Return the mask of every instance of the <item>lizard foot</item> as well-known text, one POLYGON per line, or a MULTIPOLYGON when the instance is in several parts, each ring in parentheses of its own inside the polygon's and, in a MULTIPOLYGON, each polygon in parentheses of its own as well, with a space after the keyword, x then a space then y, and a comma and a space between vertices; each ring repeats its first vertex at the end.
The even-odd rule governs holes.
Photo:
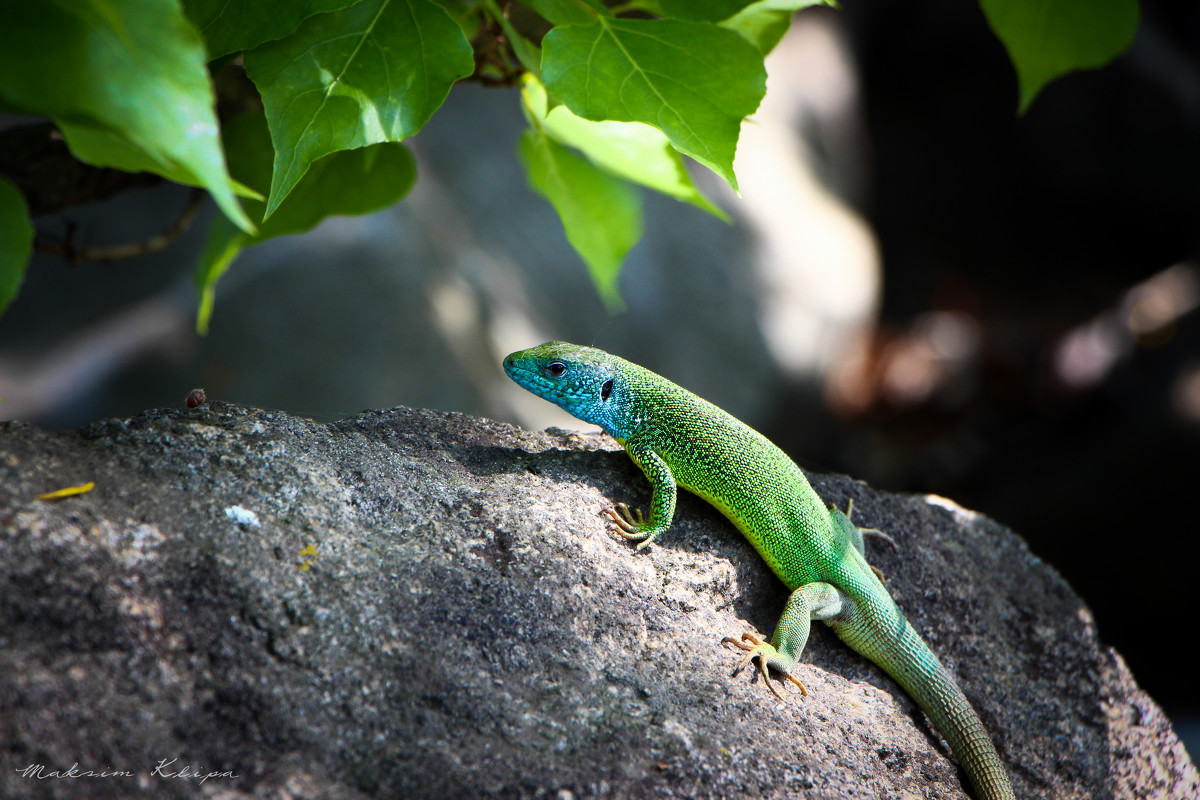
POLYGON ((641 529, 644 524, 644 517, 640 509, 631 509, 624 502, 617 502, 614 507, 604 509, 603 513, 612 519, 621 533, 635 536, 641 533, 641 529))
POLYGON ((614 507, 605 509, 601 512, 609 517, 615 524, 615 532, 627 541, 639 542, 637 549, 642 549, 651 542, 654 537, 651 532, 647 531, 644 517, 640 509, 630 509, 624 502, 617 502, 614 507))
MULTIPOLYGON (((741 670, 752 660, 757 658, 760 672, 768 689, 780 700, 786 702, 786 700, 769 679, 768 662, 774 657, 778 657, 778 652, 773 645, 761 639, 753 633, 746 631, 739 640, 729 636, 724 637, 722 643, 729 643, 746 653, 745 657, 737 664, 732 674, 736 675, 741 670)), ((796 677, 785 671, 779 670, 782 675, 796 685, 804 696, 808 694, 806 688, 796 677)))

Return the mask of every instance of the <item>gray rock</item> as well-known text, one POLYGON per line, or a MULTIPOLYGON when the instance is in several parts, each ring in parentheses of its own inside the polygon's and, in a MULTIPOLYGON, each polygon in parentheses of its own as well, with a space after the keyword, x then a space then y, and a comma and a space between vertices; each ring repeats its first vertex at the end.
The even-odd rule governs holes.
MULTIPOLYGON (((751 668, 731 677, 738 655, 720 639, 752 627, 770 635, 785 598, 784 588, 724 519, 696 498, 683 497, 674 530, 640 553, 609 533, 599 510, 617 500, 647 501, 646 481, 610 439, 557 432, 531 433, 488 420, 400 408, 328 424, 216 403, 193 411, 157 411, 56 434, 18 423, 0 424, 0 796, 6 798, 211 797, 215 798, 964 797, 961 774, 924 716, 887 676, 817 625, 798 674, 810 695, 777 702, 751 668), (72 498, 36 500, 41 493, 91 481, 95 490, 72 498)), ((1196 771, 1157 705, 1138 688, 1119 655, 1099 641, 1089 611, 1059 576, 1004 527, 945 501, 881 493, 844 477, 813 476, 818 492, 841 508, 853 497, 856 522, 889 531, 899 549, 868 539, 868 553, 907 616, 954 672, 996 740, 1020 798, 1194 798, 1200 789, 1196 771)))

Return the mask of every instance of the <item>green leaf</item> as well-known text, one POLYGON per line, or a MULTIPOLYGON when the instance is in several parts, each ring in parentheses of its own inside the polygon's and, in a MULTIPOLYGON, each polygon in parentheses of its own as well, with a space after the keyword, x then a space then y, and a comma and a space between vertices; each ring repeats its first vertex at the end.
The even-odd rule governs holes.
POLYGON ((639 240, 642 230, 641 197, 635 188, 599 169, 533 127, 525 131, 519 142, 519 151, 530 185, 554 206, 562 222, 568 240, 584 259, 599 293, 611 312, 624 308, 616 285, 621 263, 628 251, 639 240))
POLYGON ((97 166, 149 170, 175 181, 207 187, 224 213, 248 231, 253 227, 237 202, 225 168, 204 48, 200 37, 172 0, 58 0, 51 2, 13 2, 0 5, 0 102, 23 113, 48 116, 58 123, 73 153, 82 160, 97 166))
POLYGON ((816 5, 837 5, 833 0, 759 0, 748 5, 737 13, 721 22, 721 26, 736 31, 753 44, 764 56, 772 51, 788 30, 795 12, 801 9, 816 5))
MULTIPOLYGON (((301 181, 274 215, 262 222, 257 236, 247 239, 252 244, 277 236, 307 231, 327 216, 365 214, 391 205, 406 194, 415 182, 415 163, 408 149, 399 143, 382 143, 368 147, 335 153, 314 163, 301 181)), ((225 136, 231 172, 251 189, 265 193, 271 181, 273 150, 264 114, 251 113, 237 117, 226 126, 225 136)), ((247 202, 247 211, 256 217, 264 211, 264 203, 247 202)))
POLYGON ((535 45, 514 29, 505 21, 504 26, 509 43, 522 66, 530 73, 536 76, 540 76, 540 63, 541 49, 535 45))
POLYGON ((665 136, 657 129, 641 123, 613 122, 594 122, 580 118, 563 105, 555 106, 548 114, 545 88, 531 75, 525 75, 522 85, 523 99, 540 128, 559 143, 576 148, 583 152, 593 164, 623 179, 637 183, 703 209, 729 223, 729 217, 698 190, 687 170, 679 153, 671 147, 665 136))
POLYGON ((1005 46, 1017 71, 1020 90, 1018 114, 1024 114, 1043 87, 1055 78, 1074 70, 1102 67, 1126 49, 1132 41, 1138 24, 1138 8, 1136 0, 981 0, 981 6, 993 30, 1005 46))
MULTIPOLYGON (((99 164, 129 172, 151 171, 182 184, 199 186, 203 184, 194 173, 178 164, 161 164, 122 136, 108 129, 85 124, 74 124, 63 121, 58 123, 59 129, 70 144, 73 154, 83 162, 99 164)), ((230 178, 230 186, 235 195, 262 200, 265 196, 251 190, 230 178)))
POLYGON ((22 283, 32 250, 34 233, 27 204, 21 192, 8 181, 0 177, 0 315, 4 312, 16 296, 22 283))
POLYGON ((610 120, 647 123, 663 131, 676 149, 709 167, 737 190, 732 164, 742 120, 756 109, 765 92, 765 71, 761 54, 738 33, 710 24, 664 20, 597 19, 593 23, 553 28, 543 39, 542 77, 548 90, 578 116, 595 121, 610 120))
POLYGON ((403 140, 417 132, 444 100, 454 82, 474 70, 473 50, 459 27, 441 7, 427 0, 366 0, 346 10, 311 17, 290 36, 255 49, 244 56, 247 72, 261 92, 276 153, 267 209, 269 219, 316 159, 328 154, 382 142, 403 140))
POLYGON ((263 43, 283 37, 295 30, 301 22, 314 14, 339 10, 354 4, 359 0, 286 0, 282 2, 264 2, 260 0, 183 0, 184 11, 204 37, 210 59, 253 48, 263 43))
POLYGON ((524 4, 533 10, 543 18, 554 25, 587 24, 597 15, 574 0, 524 0, 524 4))
MULTIPOLYGON (((195 271, 195 279, 202 296, 197 317, 197 331, 206 334, 212 310, 216 283, 244 248, 277 236, 308 231, 328 216, 365 214, 389 206, 408 193, 416 179, 415 163, 407 148, 400 143, 381 143, 367 147, 330 154, 316 161, 274 214, 262 223, 256 236, 251 236, 235 228, 222 218, 215 219, 195 271)), ((265 118, 263 114, 245 114, 233 120, 226 126, 225 136, 231 172, 250 188, 265 191, 271 180, 273 150, 265 118)), ((248 201, 247 212, 257 219, 266 207, 264 202, 248 201)))
POLYGON ((225 217, 216 217, 211 225, 206 242, 194 272, 194 276, 200 296, 197 312, 196 331, 201 336, 207 335, 215 302, 215 287, 217 282, 223 275, 245 246, 247 234, 235 227, 225 217))
POLYGON ((661 16, 682 20, 714 22, 727 19, 754 1, 752 0, 652 0, 641 5, 655 10, 661 16))
POLYGON ((606 4, 606 0, 575 0, 580 4, 585 4, 598 14, 602 16, 610 18, 614 16, 613 10, 606 4))

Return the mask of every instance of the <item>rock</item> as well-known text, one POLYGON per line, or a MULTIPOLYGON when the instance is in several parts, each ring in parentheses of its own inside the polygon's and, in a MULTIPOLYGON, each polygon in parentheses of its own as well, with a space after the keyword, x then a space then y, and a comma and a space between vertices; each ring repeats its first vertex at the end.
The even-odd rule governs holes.
MULTIPOLYGON (((18 423, 0 424, 0 797, 323 798, 705 798, 964 797, 963 776, 924 716, 885 674, 817 625, 798 674, 810 695, 777 702, 751 668, 731 677, 738 655, 720 639, 753 628, 770 635, 786 592, 745 541, 717 513, 694 497, 682 497, 674 530, 640 553, 608 532, 600 510, 618 500, 645 503, 648 484, 611 439, 558 432, 532 433, 488 420, 400 408, 328 424, 218 403, 191 410, 157 411, 56 434, 18 423), (89 482, 92 491, 51 501, 38 495, 89 482)), ((1022 798, 1187 798, 1200 791, 1197 773, 1161 711, 1137 686, 1118 654, 1100 642, 1086 605, 1008 529, 941 499, 881 493, 844 477, 815 475, 812 482, 828 503, 853 504, 856 522, 889 531, 899 547, 868 538, 868 553, 904 612, 956 675, 993 736, 1022 798)))

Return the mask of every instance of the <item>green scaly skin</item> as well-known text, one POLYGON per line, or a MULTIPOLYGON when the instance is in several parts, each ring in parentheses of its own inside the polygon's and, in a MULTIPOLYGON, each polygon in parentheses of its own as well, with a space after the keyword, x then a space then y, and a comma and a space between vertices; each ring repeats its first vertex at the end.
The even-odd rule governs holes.
POLYGON ((700 496, 730 518, 792 592, 770 644, 747 632, 741 640, 725 639, 748 653, 738 668, 756 658, 765 678, 770 667, 804 688, 790 673, 797 664, 814 619, 824 621, 851 647, 880 666, 916 700, 941 732, 970 779, 978 800, 1012 800, 1014 795, 1004 767, 980 719, 941 663, 903 616, 864 556, 861 531, 839 510, 826 508, 796 464, 769 440, 724 411, 649 370, 598 349, 557 342, 511 354, 504 361, 505 372, 517 383, 582 420, 598 425, 619 441, 649 479, 653 493, 648 519, 620 504, 607 512, 623 536, 645 547, 672 524, 678 485, 700 496))

